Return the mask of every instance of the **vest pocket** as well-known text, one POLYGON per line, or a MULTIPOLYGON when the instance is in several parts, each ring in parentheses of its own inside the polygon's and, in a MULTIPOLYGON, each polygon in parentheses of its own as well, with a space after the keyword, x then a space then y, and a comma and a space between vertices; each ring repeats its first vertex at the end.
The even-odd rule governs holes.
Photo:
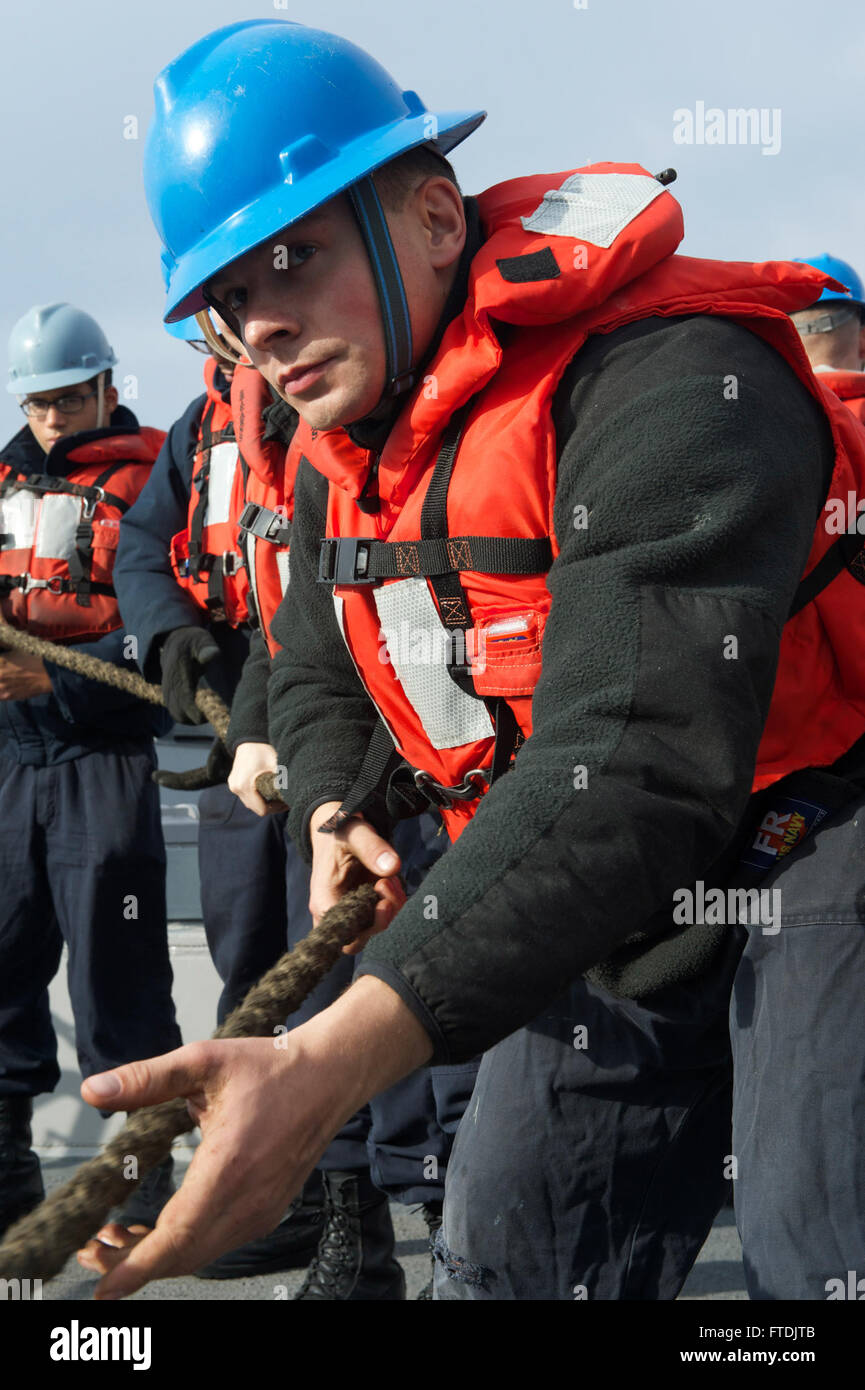
POLYGON ((513 613, 492 615, 478 621, 467 636, 467 654, 471 659, 472 680, 478 695, 484 698, 496 696, 524 696, 532 694, 541 670, 543 633, 547 615, 534 610, 522 609, 513 613))

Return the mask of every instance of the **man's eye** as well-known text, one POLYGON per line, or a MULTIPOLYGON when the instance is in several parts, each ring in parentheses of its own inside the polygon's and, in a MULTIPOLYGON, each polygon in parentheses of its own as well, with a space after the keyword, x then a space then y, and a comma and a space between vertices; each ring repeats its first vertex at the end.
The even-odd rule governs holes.
POLYGON ((246 293, 243 289, 228 288, 220 297, 222 302, 227 308, 233 312, 237 312, 243 305, 246 299, 246 293))
POLYGON ((300 244, 288 245, 282 244, 275 247, 274 263, 275 269, 297 268, 316 255, 317 247, 311 244, 300 244))

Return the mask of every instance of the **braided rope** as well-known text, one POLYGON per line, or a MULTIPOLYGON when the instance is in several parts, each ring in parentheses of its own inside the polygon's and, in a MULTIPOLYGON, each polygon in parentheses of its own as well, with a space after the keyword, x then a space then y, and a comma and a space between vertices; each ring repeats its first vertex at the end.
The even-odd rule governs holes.
MULTIPOLYGON (((155 705, 164 706, 161 686, 149 682, 138 673, 115 665, 94 656, 51 642, 10 626, 0 618, 0 647, 8 647, 51 662, 82 676, 110 686, 155 705)), ((225 743, 230 720, 230 710, 213 690, 200 688, 196 691, 195 703, 213 727, 219 739, 225 743)), ((273 773, 261 773, 256 780, 256 788, 265 801, 283 806, 273 773)))
MULTIPOLYGON (((137 1110, 99 1156, 82 1165, 71 1179, 10 1228, 0 1246, 0 1278, 51 1278, 61 1270, 69 1256, 84 1244, 107 1218, 113 1206, 122 1204, 145 1175, 169 1155, 174 1138, 195 1128, 183 1099, 137 1110), (137 1158, 137 1179, 123 1176, 129 1155, 137 1158)), ((217 1039, 271 1035, 302 1003, 339 958, 343 948, 372 924, 376 900, 375 889, 369 883, 347 893, 337 905, 327 911, 306 938, 280 959, 212 1035, 217 1039)))

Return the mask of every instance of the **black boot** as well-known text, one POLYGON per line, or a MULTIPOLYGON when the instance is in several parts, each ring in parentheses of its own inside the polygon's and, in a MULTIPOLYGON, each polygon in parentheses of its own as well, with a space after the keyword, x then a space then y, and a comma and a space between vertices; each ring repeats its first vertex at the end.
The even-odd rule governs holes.
POLYGON ((35 1208, 44 1198, 45 1193, 38 1157, 31 1150, 32 1135, 31 1131, 32 1099, 27 1096, 0 1096, 0 1237, 12 1224, 35 1208))
POLYGON ((229 1252, 198 1271, 196 1277, 204 1279, 224 1279, 245 1277, 307 1267, 316 1252, 324 1227, 324 1198, 321 1174, 315 1169, 308 1179, 300 1196, 294 1201, 285 1217, 273 1232, 229 1252))
POLYGON ((352 1301, 401 1300, 405 1298, 405 1276, 394 1256, 394 1235, 387 1198, 372 1182, 366 1170, 352 1171, 325 1171, 325 1226, 316 1256, 295 1299, 303 1301, 352 1301))
POLYGON ((432 1270, 430 1280, 417 1295, 417 1300, 433 1300, 433 1279, 435 1268, 435 1259, 433 1251, 436 1236, 442 1224, 443 1201, 423 1204, 420 1209, 427 1226, 429 1235, 429 1245, 432 1270))
POLYGON ((121 1225, 128 1226, 137 1224, 154 1228, 159 1215, 176 1190, 173 1180, 173 1158, 169 1156, 166 1160, 146 1174, 138 1186, 130 1195, 115 1218, 121 1225))

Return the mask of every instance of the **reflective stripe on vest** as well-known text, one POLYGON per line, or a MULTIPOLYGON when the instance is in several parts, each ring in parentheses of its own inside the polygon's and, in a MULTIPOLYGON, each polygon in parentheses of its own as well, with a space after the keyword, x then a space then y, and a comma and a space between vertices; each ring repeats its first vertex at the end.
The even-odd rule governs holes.
POLYGON ((248 581, 233 519, 237 506, 242 504, 244 485, 244 465, 235 439, 230 404, 224 400, 216 382, 217 363, 211 356, 205 365, 206 401, 200 421, 190 488, 186 529, 172 538, 170 550, 172 568, 181 587, 214 621, 226 621, 235 626, 248 620, 247 601, 248 581))
POLYGON ((237 523, 249 576, 250 590, 258 623, 272 656, 277 648, 271 636, 271 625, 276 609, 287 590, 289 577, 288 547, 290 543, 291 527, 283 504, 280 511, 255 502, 248 501, 237 523))
POLYGON ((294 442, 287 446, 278 438, 265 438, 265 415, 275 402, 263 377, 252 367, 239 366, 234 373, 231 396, 233 417, 237 423, 238 441, 247 469, 244 498, 235 497, 234 517, 241 534, 258 622, 272 656, 279 648, 272 635, 272 621, 289 583, 289 548, 294 507, 293 489, 300 453, 294 442))

